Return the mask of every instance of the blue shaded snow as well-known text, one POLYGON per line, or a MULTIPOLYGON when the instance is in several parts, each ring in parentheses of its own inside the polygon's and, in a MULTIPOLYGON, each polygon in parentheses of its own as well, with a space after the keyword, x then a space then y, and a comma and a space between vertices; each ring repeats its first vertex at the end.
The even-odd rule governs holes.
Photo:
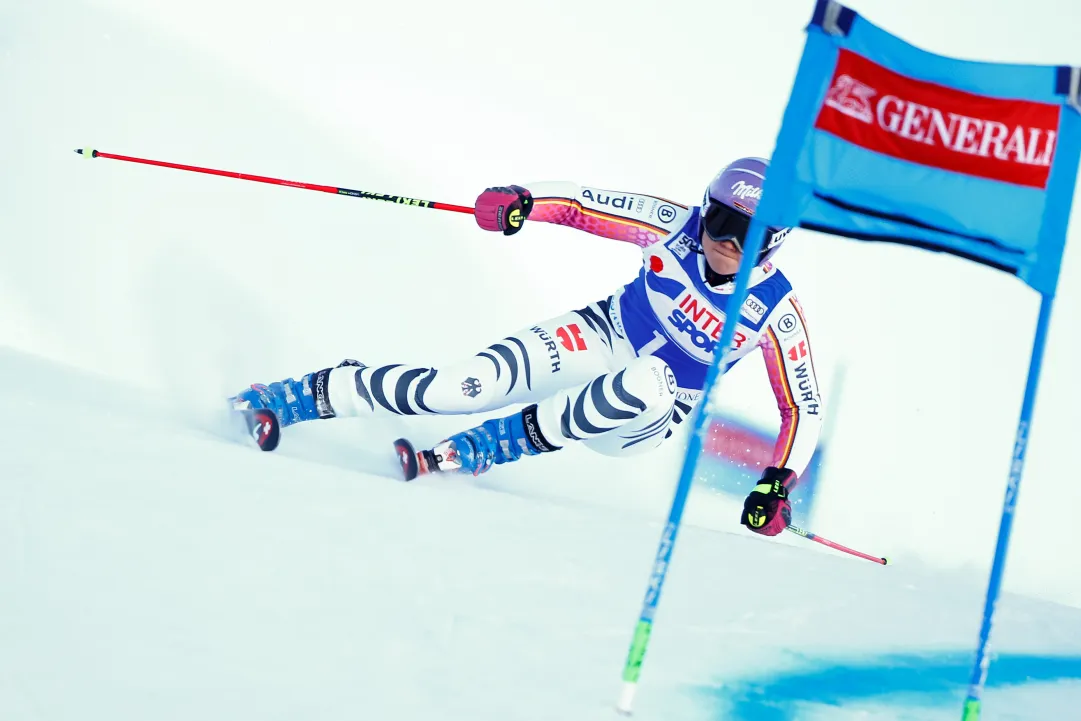
MULTIPOLYGON (((724 708, 719 717, 741 721, 797 721, 801 710, 813 705, 844 707, 854 703, 880 701, 891 706, 941 707, 953 709, 959 719, 972 664, 971 652, 925 655, 890 655, 845 663, 829 661, 817 666, 709 689, 707 695, 724 708)), ((988 690, 1032 684, 1074 680, 1081 681, 1081 656, 1060 656, 1004 654, 994 656, 986 684, 988 690)))

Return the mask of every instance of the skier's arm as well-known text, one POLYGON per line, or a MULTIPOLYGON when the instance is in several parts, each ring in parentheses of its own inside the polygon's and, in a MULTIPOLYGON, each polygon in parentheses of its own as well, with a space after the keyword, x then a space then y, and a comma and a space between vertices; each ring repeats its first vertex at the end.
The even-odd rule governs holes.
POLYGON ((561 181, 535 182, 528 186, 535 202, 529 220, 558 224, 578 229, 603 237, 632 243, 643 247, 651 245, 681 228, 692 211, 687 206, 654 196, 606 190, 561 181))
POLYGON ((681 229, 694 209, 656 196, 611 191, 578 185, 571 182, 548 182, 530 183, 527 187, 513 186, 488 189, 478 197, 475 214, 478 224, 486 230, 497 230, 509 235, 518 231, 525 219, 568 226, 606 238, 629 242, 644 248, 681 229))
POLYGON ((817 446, 822 425, 823 407, 814 365, 814 361, 803 310, 794 294, 789 293, 771 312, 759 343, 781 417, 781 425, 771 465, 792 470, 799 476, 803 474, 817 446))

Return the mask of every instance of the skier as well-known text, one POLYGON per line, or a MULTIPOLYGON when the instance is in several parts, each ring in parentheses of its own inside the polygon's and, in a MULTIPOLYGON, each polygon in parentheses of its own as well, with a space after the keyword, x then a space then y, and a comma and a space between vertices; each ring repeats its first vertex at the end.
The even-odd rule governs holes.
MULTIPOLYGON (((300 421, 379 414, 477 414, 525 402, 525 409, 450 436, 432 449, 415 452, 407 442, 398 448, 407 477, 435 471, 481 474, 493 465, 558 450, 574 440, 610 456, 640 453, 658 447, 697 404, 725 319, 725 299, 733 292, 747 228, 760 197, 768 162, 760 158, 739 158, 722 169, 709 184, 700 207, 690 207, 655 196, 607 191, 562 181, 488 188, 475 201, 475 220, 482 229, 512 235, 521 230, 526 219, 559 224, 643 247, 644 263, 639 276, 603 300, 525 328, 448 367, 369 366, 353 361, 267 385, 255 383, 232 399, 236 408, 271 408, 283 427, 300 421)), ((790 523, 789 495, 816 447, 823 413, 803 311, 786 277, 770 261, 790 229, 770 228, 750 280, 750 294, 742 307, 728 368, 758 347, 762 352, 781 416, 781 427, 772 461, 745 502, 740 522, 759 534, 777 535, 790 523)))

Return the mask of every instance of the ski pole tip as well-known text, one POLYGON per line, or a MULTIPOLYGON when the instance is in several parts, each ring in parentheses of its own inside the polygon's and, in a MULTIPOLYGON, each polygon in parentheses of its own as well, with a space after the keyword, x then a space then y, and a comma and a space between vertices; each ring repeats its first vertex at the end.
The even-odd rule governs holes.
POLYGON ((888 565, 888 558, 884 557, 882 557, 881 560, 882 565, 888 565))
POLYGON ((82 148, 80 149, 76 149, 74 152, 88 158, 96 158, 99 152, 91 148, 82 148))

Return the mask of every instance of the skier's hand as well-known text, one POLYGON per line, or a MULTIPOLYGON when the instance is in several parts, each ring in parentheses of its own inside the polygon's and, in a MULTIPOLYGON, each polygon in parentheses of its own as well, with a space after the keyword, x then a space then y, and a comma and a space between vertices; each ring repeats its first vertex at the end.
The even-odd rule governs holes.
POLYGON ((752 531, 763 535, 774 536, 782 532, 791 522, 791 508, 788 498, 789 490, 795 486, 797 478, 794 472, 785 468, 766 467, 761 480, 746 498, 740 522, 752 531))
POLYGON ((501 231, 508 236, 520 230, 533 207, 533 200, 529 191, 521 186, 512 185, 505 187, 490 187, 479 195, 475 203, 474 213, 477 224, 484 230, 501 231))

